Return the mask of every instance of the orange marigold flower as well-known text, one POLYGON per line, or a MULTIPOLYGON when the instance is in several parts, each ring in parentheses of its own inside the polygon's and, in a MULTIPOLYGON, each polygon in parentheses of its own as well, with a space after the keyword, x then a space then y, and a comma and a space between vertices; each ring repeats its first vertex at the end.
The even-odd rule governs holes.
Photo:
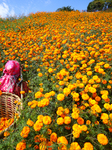
POLYGON ((100 144, 103 145, 107 145, 108 143, 108 138, 105 136, 107 135, 105 135, 101 133, 97 135, 97 139, 100 144))
POLYGON ((28 119, 27 121, 27 125, 32 126, 34 125, 34 122, 32 120, 28 119))
POLYGON ((11 134, 7 131, 5 131, 4 134, 5 137, 9 136, 11 134))
POLYGON ((80 124, 80 125, 84 124, 84 119, 80 117, 77 119, 78 124, 80 124))
POLYGON ((52 121, 50 116, 44 116, 43 119, 43 123, 46 125, 50 124, 51 122, 52 121))
POLYGON ((54 131, 50 136, 50 141, 55 142, 57 141, 57 135, 54 131))
POLYGON ((28 126, 24 126, 24 127, 20 134, 21 136, 21 137, 25 138, 28 137, 29 131, 30 133, 30 128, 28 126))
POLYGON ((0 95, 2 95, 2 91, 0 89, 0 95))
POLYGON ((105 84, 108 82, 106 80, 102 80, 102 83, 105 84))
POLYGON ((44 75, 42 73, 38 73, 38 76, 41 77, 44 75))
POLYGON ((35 93, 35 98, 39 98, 42 97, 42 93, 39 91, 35 93))
POLYGON ((69 114, 69 109, 67 108, 65 108, 64 111, 65 114, 69 114))
POLYGON ((48 128, 47 131, 47 132, 49 136, 52 132, 52 130, 48 128))
POLYGON ((19 142, 16 146, 16 150, 22 150, 26 149, 26 143, 24 142, 19 142))
POLYGON ((89 121, 88 119, 86 122, 87 125, 90 125, 91 123, 90 119, 89 121))
POLYGON ((96 96, 95 99, 98 103, 101 99, 99 96, 96 96))
POLYGON ((35 150, 38 149, 40 148, 38 147, 40 146, 36 145, 34 147, 35 150))
POLYGON ((112 132, 112 127, 110 127, 108 128, 109 132, 112 132))
POLYGON ((25 91, 20 91, 20 94, 25 94, 25 91))
POLYGON ((33 125, 34 130, 36 131, 40 131, 43 125, 43 123, 39 122, 35 121, 37 122, 33 125))
POLYGON ((59 101, 63 101, 65 96, 63 95, 65 94, 59 94, 58 93, 57 98, 59 101))

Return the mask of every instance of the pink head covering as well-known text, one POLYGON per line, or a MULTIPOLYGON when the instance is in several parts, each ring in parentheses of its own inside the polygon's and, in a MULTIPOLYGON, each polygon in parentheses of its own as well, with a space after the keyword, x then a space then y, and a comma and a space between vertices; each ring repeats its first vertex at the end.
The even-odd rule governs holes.
POLYGON ((18 61, 13 60, 9 60, 5 65, 5 69, 4 69, 3 73, 9 75, 14 75, 17 79, 20 75, 20 65, 18 61))
POLYGON ((0 79, 0 90, 4 92, 8 92, 13 93, 14 89, 17 79, 20 75, 20 66, 19 62, 18 62, 14 60, 9 60, 5 65, 5 69, 3 71, 3 75, 0 79))

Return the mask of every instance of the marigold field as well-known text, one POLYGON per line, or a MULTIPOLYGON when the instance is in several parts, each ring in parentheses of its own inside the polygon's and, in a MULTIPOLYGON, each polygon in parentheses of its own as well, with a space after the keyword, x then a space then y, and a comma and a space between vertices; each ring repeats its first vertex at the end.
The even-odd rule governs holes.
MULTIPOLYGON (((112 12, 96 12, 92 13, 73 11, 71 12, 38 12, 34 14, 31 14, 27 17, 23 17, 16 19, 0 19, 0 75, 3 72, 4 66, 8 60, 17 60, 23 66, 23 79, 28 82, 29 93, 24 93, 25 97, 23 100, 23 108, 20 117, 15 113, 15 117, 19 119, 16 122, 16 127, 12 127, 9 131, 4 132, 4 137, 0 141, 0 149, 5 150, 37 150, 35 149, 44 150, 112 150, 112 12)), ((0 131, 2 127, 0 123, 0 131)))

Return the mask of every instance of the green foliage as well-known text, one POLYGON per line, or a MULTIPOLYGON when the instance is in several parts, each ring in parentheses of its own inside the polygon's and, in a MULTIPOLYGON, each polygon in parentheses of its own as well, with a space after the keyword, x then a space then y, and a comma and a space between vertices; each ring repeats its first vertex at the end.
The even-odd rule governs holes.
POLYGON ((65 7, 59 8, 56 10, 57 12, 62 11, 73 11, 75 10, 70 7, 72 6, 66 6, 68 7, 63 6, 65 7))
POLYGON ((108 6, 108 8, 112 7, 112 0, 94 0, 88 4, 87 9, 88 13, 89 12, 97 11, 106 10, 108 6))

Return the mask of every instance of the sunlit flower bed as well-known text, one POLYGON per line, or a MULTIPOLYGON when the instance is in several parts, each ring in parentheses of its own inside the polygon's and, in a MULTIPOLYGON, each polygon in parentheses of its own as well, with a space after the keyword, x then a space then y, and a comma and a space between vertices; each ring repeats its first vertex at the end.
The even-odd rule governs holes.
POLYGON ((62 12, 44 13, 46 12, 32 14, 25 18, 11 21, 6 20, 4 23, 1 19, 2 24, 0 34, 0 41, 1 59, 0 70, 2 75, 2 73, 5 63, 10 59, 19 61, 23 66, 23 78, 28 81, 29 88, 30 88, 29 92, 24 99, 24 108, 21 116, 18 121, 16 129, 13 129, 8 137, 3 140, 0 148, 4 148, 20 150, 29 150, 33 149, 46 150, 112 150, 112 66, 112 13, 97 12, 95 13, 81 13, 77 11, 75 12, 62 12))

